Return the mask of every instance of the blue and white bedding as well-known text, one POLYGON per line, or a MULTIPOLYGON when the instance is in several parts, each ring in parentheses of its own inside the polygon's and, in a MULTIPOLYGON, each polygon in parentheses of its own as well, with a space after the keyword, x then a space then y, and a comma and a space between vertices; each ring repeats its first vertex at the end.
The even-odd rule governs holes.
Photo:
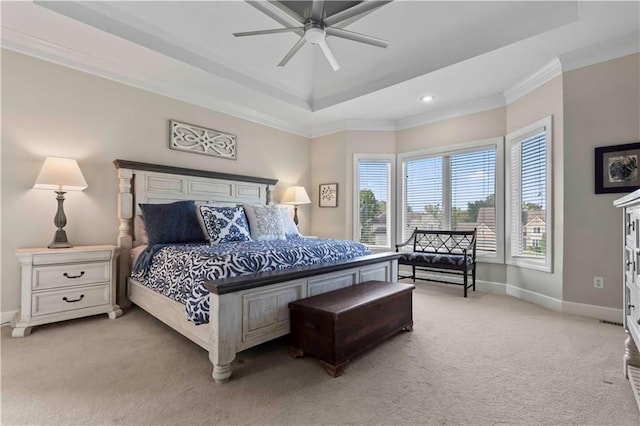
MULTIPOLYGON (((147 252, 148 265, 136 265, 132 274, 132 278, 144 285, 168 297, 185 304, 187 318, 197 324, 209 323, 209 292, 204 285, 206 281, 256 273, 344 260, 372 253, 365 245, 351 241, 293 237, 285 240, 243 241, 222 243, 217 245, 201 244, 182 244, 160 245, 150 248, 147 252)), ((146 256, 140 256, 139 262, 146 256)))

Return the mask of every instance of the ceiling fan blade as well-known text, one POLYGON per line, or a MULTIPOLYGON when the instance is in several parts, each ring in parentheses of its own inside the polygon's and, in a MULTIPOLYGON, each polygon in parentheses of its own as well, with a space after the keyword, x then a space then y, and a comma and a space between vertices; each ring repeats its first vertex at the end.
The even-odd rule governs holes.
POLYGON ((334 71, 340 70, 340 66, 337 61, 332 51, 327 43, 326 39, 324 39, 317 45, 319 45, 334 71))
POLYGON ((332 26, 341 22, 342 21, 373 10, 393 1, 394 0, 383 0, 377 1, 370 0, 368 1, 364 1, 354 6, 324 19, 323 22, 326 26, 332 26))
POLYGON ((311 19, 318 22, 321 22, 323 18, 324 2, 324 0, 313 0, 311 10, 311 19))
POLYGON ((333 27, 325 27, 326 34, 329 35, 351 40, 354 41, 379 47, 386 48, 389 44, 389 42, 381 39, 355 32, 333 27))
POLYGON ((269 34, 289 32, 295 32, 300 30, 304 30, 304 27, 285 27, 287 28, 282 28, 266 30, 261 30, 244 32, 232 33, 236 37, 249 36, 269 34))
POLYGON ((289 13, 285 13, 281 7, 274 3, 262 1, 247 1, 248 4, 254 7, 277 22, 286 27, 295 26, 299 25, 304 24, 304 20, 300 20, 293 17, 289 13))
POLYGON ((306 39, 302 38, 301 37, 298 41, 278 64, 279 68, 285 66, 288 62, 306 42, 306 39))

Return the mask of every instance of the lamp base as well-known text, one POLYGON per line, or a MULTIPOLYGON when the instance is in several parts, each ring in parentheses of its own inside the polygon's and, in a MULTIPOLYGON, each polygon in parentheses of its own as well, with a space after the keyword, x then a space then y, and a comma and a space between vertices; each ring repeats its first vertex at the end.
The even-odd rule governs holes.
POLYGON ((67 241, 66 231, 62 230, 57 230, 54 236, 54 239, 51 244, 50 243, 47 247, 51 249, 64 248, 69 248, 74 247, 67 241))

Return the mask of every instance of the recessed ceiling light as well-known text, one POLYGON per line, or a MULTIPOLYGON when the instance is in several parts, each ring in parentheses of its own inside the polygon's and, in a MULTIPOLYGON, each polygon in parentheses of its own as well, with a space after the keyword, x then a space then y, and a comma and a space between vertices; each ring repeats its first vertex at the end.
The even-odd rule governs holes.
POLYGON ((435 98, 434 96, 430 95, 426 95, 421 98, 421 101, 427 103, 425 102, 430 102, 434 100, 435 98))

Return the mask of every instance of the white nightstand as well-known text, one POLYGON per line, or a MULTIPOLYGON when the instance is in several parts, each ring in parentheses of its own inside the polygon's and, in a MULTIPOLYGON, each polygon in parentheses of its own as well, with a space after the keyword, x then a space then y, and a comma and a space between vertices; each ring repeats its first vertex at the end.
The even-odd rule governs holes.
POLYGON ((62 249, 33 248, 17 249, 16 254, 21 265, 21 308, 11 322, 13 337, 23 337, 29 335, 33 326, 103 313, 107 313, 110 319, 115 319, 123 314, 116 302, 116 261, 119 251, 118 246, 108 245, 80 246, 62 249))

